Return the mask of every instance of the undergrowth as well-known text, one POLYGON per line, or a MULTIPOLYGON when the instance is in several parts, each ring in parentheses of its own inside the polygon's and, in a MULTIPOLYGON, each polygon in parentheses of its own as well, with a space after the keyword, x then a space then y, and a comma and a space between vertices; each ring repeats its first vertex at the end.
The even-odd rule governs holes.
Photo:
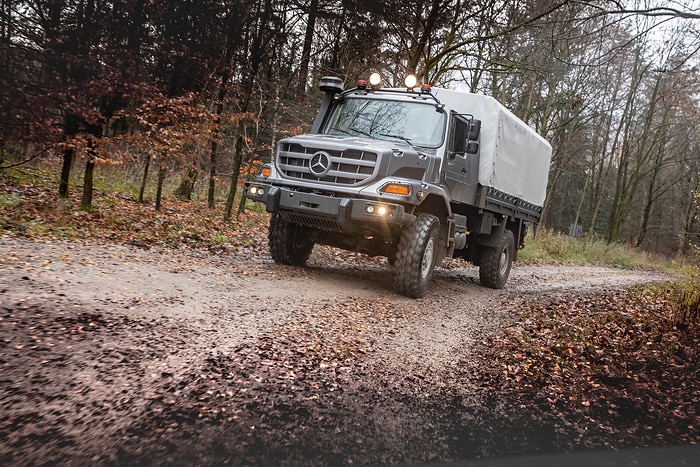
POLYGON ((527 263, 555 263, 606 266, 630 269, 638 269, 677 272, 678 268, 667 259, 652 255, 642 250, 632 248, 628 245, 619 243, 609 244, 601 240, 580 238, 575 238, 546 229, 539 229, 536 235, 526 237, 525 248, 518 253, 518 260, 527 263))
MULTIPOLYGON (((268 215, 250 203, 246 203, 247 210, 239 217, 230 221, 224 221, 224 202, 218 201, 214 209, 207 208, 206 203, 180 200, 168 193, 164 197, 161 210, 156 212, 152 198, 138 204, 136 191, 124 184, 104 184, 110 177, 104 177, 96 188, 91 209, 85 210, 80 208, 81 189, 74 179, 67 199, 57 198, 56 175, 49 170, 37 167, 30 170, 0 172, 0 232, 31 237, 50 237, 62 239, 83 238, 109 239, 114 241, 133 242, 143 245, 154 245, 173 246, 180 245, 210 247, 246 245, 264 245, 268 215)), ((243 190, 239 188, 235 208, 243 190)))
POLYGON ((672 321, 677 324, 692 324, 696 325, 700 323, 700 269, 696 267, 684 270, 684 278, 675 281, 651 284, 644 287, 640 293, 660 298, 673 305, 672 321))

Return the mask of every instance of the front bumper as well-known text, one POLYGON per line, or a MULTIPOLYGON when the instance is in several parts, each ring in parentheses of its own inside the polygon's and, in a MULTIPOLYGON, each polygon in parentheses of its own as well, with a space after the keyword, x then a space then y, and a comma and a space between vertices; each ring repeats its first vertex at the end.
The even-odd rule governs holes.
POLYGON ((286 220, 319 228, 324 230, 349 232, 357 231, 362 224, 373 223, 380 223, 398 225, 411 225, 417 217, 406 212, 403 204, 360 198, 338 197, 292 190, 288 188, 257 182, 245 182, 244 195, 251 200, 264 203, 268 212, 280 214, 286 220))

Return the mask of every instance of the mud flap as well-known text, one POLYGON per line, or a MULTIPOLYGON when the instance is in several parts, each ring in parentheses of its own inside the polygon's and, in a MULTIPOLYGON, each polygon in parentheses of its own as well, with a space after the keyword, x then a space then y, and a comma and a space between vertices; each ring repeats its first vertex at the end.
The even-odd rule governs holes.
POLYGON ((494 248, 499 245, 500 242, 506 227, 506 219, 502 219, 500 223, 495 226, 488 235, 479 235, 477 244, 483 246, 491 247, 494 248))

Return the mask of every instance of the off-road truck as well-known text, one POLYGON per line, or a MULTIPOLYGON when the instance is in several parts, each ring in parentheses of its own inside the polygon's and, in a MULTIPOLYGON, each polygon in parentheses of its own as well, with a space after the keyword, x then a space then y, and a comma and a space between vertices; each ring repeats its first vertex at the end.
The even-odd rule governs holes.
POLYGON ((264 204, 271 215, 268 237, 270 252, 274 262, 291 265, 304 265, 316 243, 367 254, 385 256, 394 269, 394 287, 400 293, 414 298, 425 294, 435 267, 445 258, 462 258, 478 266, 481 285, 493 288, 504 288, 519 247, 523 246, 528 224, 538 223, 545 196, 552 146, 492 97, 410 83, 404 88, 381 88, 375 74, 369 82, 359 81, 356 87, 346 90, 340 78, 324 77, 319 82, 325 98, 309 133, 279 140, 273 162, 264 165, 254 181, 245 183, 245 197, 264 204))

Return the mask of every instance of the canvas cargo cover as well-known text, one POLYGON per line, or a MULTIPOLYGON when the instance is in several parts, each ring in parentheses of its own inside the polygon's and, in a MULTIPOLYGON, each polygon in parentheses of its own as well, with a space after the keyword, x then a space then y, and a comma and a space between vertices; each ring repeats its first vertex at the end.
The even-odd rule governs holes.
POLYGON ((551 145, 531 128, 492 97, 436 88, 432 88, 433 93, 445 106, 447 111, 453 111, 460 114, 468 114, 481 121, 480 157, 478 182, 482 185, 488 186, 538 206, 542 206, 545 199, 548 175, 552 152, 551 145))

